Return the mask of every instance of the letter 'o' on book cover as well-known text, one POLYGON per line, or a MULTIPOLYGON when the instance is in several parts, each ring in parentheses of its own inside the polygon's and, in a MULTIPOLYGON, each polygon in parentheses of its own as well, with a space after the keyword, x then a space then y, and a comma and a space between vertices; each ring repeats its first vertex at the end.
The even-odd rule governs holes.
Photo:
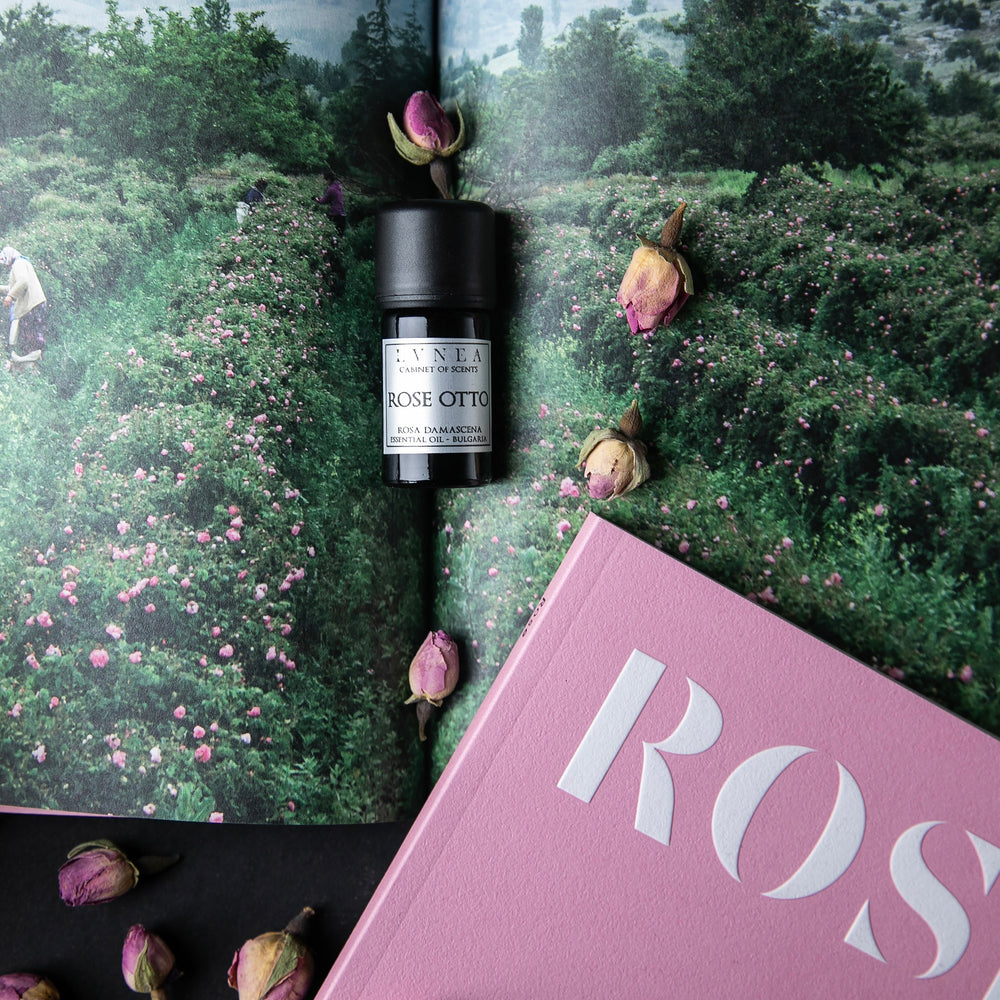
POLYGON ((322 1000, 717 1000, 722 997, 860 1000, 1000 1000, 1000 801, 996 796, 1000 742, 601 519, 589 517, 318 996, 322 1000))

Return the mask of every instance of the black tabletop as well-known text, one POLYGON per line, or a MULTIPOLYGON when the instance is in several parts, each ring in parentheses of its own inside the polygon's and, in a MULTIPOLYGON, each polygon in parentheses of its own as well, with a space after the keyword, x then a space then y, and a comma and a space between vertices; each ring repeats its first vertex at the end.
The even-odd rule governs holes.
POLYGON ((129 926, 138 923, 159 934, 173 950, 184 974, 168 988, 171 1000, 238 997, 227 985, 227 973, 234 954, 244 941, 266 931, 279 930, 306 905, 316 910, 305 937, 317 963, 312 995, 331 966, 406 834, 405 824, 326 827, 283 826, 275 827, 179 823, 170 821, 0 814, 0 974, 31 971, 49 976, 65 1000, 110 1000, 132 996, 121 975, 121 949, 129 926), (181 855, 178 863, 158 874, 141 878, 136 888, 109 903, 70 909, 59 898, 57 872, 72 846, 99 838, 112 840, 133 860, 143 855, 181 855))

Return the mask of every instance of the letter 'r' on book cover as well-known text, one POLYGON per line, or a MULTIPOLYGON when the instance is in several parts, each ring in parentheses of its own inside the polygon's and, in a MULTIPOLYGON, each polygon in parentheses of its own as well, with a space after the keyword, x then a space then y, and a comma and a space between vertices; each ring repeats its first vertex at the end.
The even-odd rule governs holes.
POLYGON ((581 531, 321 991, 319 1000, 652 1000, 913 998, 999 1000, 1000 991, 1000 803, 995 795, 1000 749, 997 740, 592 514, 581 531))

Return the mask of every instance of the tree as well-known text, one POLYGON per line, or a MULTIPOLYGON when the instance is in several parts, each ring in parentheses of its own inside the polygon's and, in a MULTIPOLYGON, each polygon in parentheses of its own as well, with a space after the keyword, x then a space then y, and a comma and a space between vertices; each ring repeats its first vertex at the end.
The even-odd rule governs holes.
POLYGON ((0 91, 3 95, 3 110, 0 116, 0 139, 31 136, 55 129, 60 123, 53 109, 53 85, 69 83, 85 52, 84 36, 71 27, 53 23, 53 10, 39 3, 26 12, 19 6, 10 9, 0 16, 0 91))
POLYGON ((958 71, 945 88, 935 82, 931 84, 928 96, 928 105, 932 113, 937 115, 958 117, 964 114, 975 114, 986 121, 994 121, 997 117, 997 108, 996 97, 990 84, 981 77, 963 69, 958 71))
POLYGON ((925 120, 921 104, 903 85, 892 81, 889 70, 875 62, 875 48, 819 33, 815 8, 804 0, 692 0, 686 29, 690 38, 684 72, 680 80, 660 88, 658 138, 661 157, 674 164, 685 162, 766 172, 792 162, 807 165, 826 162, 846 170, 864 164, 890 169, 903 158, 925 120))
POLYGON ((180 182, 192 168, 228 153, 259 152, 285 167, 320 166, 325 158, 317 126, 305 116, 300 86, 278 76, 286 61, 288 47, 260 22, 261 14, 236 14, 234 26, 229 27, 228 3, 216 3, 206 16, 204 9, 196 7, 189 19, 174 11, 147 12, 148 24, 139 19, 129 24, 119 14, 116 0, 108 0, 108 28, 95 37, 96 43, 73 80, 56 90, 55 108, 72 127, 78 151, 103 163, 132 158, 169 169, 180 182))
POLYGON ((653 101, 656 69, 637 51, 634 32, 622 24, 620 11, 613 9, 592 11, 587 18, 577 18, 565 32, 565 42, 548 50, 544 89, 548 96, 545 123, 550 135, 562 143, 569 159, 576 159, 575 167, 589 168, 597 154, 609 147, 622 145, 638 138, 648 123, 653 101))
POLYGON ((543 8, 537 5, 532 5, 523 9, 521 13, 521 28, 517 46, 520 64, 529 71, 538 68, 543 52, 543 35, 544 13, 543 8))

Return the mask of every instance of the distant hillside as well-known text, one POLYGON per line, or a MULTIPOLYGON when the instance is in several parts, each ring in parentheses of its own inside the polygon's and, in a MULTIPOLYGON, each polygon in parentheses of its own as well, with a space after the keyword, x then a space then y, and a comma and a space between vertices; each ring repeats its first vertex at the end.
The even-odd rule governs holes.
MULTIPOLYGON (((847 34, 858 42, 883 45, 887 59, 903 74, 908 63, 914 67, 905 75, 929 73, 940 83, 945 83, 961 68, 981 75, 1000 86, 1000 11, 957 0, 939 0, 928 2, 869 2, 850 4, 840 0, 825 0, 817 6, 824 30, 847 34)), ((521 11, 530 4, 477 6, 455 0, 443 0, 442 15, 447 28, 442 34, 443 61, 467 57, 486 63, 488 69, 497 76, 518 65, 517 42, 521 25, 521 11)), ((594 4, 593 0, 540 0, 545 14, 543 33, 546 45, 553 45, 564 28, 576 18, 606 6, 622 10, 624 21, 635 28, 641 48, 648 54, 681 66, 684 55, 683 40, 669 30, 669 25, 682 23, 684 16, 683 0, 652 0, 642 15, 629 14, 625 3, 594 4)))

